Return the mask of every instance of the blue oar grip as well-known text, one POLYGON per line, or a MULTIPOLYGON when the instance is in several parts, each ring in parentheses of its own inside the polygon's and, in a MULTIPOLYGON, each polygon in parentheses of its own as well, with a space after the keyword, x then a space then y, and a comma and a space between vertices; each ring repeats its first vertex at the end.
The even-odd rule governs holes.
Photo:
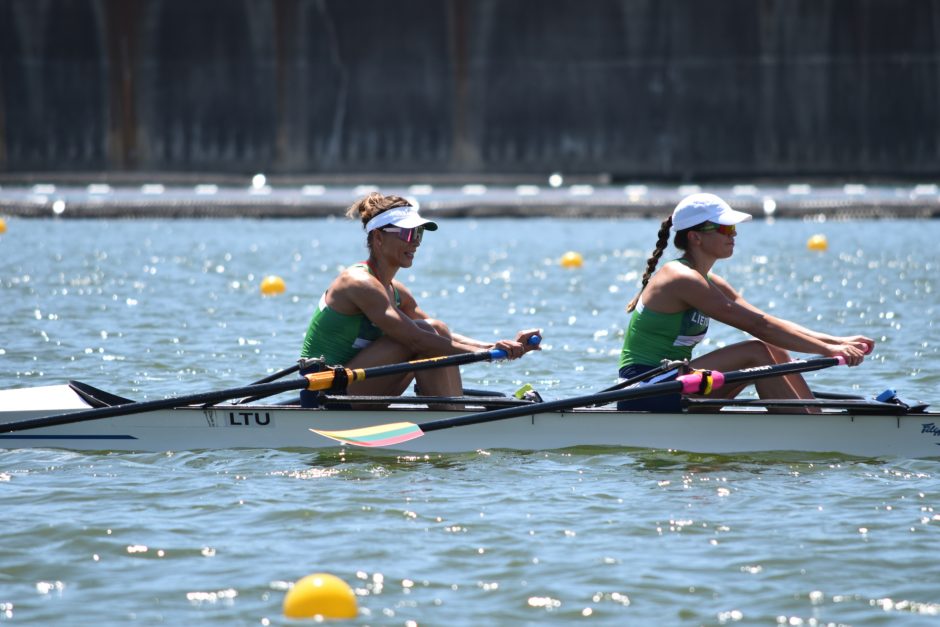
MULTIPOLYGON (((490 352, 490 359, 497 360, 506 359, 508 355, 505 350, 499 349, 492 349, 490 352)), ((541 342, 541 337, 537 335, 529 336, 527 343, 532 346, 536 346, 541 342)))

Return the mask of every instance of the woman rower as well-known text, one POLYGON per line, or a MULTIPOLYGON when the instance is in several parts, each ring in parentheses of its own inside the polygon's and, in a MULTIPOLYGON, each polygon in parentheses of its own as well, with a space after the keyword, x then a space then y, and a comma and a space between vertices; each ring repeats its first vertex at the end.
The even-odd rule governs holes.
MULTIPOLYGON (((520 331, 514 340, 504 339, 491 343, 477 340, 452 332, 444 322, 431 318, 419 307, 412 294, 395 276, 399 269, 411 267, 425 231, 437 231, 438 224, 421 216, 405 198, 373 192, 352 205, 347 212, 347 217, 360 219, 366 232, 367 260, 348 267, 337 276, 320 299, 307 331, 301 354, 305 358, 322 356, 327 365, 341 365, 351 368, 365 368, 417 359, 494 349, 504 350, 511 360, 539 347, 528 342, 539 330, 520 331)), ((434 396, 458 396, 463 393, 459 367, 451 366, 395 376, 385 376, 350 384, 347 393, 353 395, 400 395, 416 377, 422 394, 434 396)), ((315 400, 303 394, 305 404, 315 400)))
MULTIPOLYGON (((835 336, 810 330, 795 323, 767 314, 748 302, 725 280, 711 271, 716 260, 729 258, 733 255, 737 224, 751 219, 750 215, 733 209, 722 199, 712 194, 698 193, 684 198, 660 226, 656 248, 649 259, 640 290, 626 308, 632 314, 626 331, 619 367, 620 378, 631 379, 654 370, 665 360, 690 360, 694 346, 704 338, 712 318, 739 329, 757 338, 717 349, 689 362, 692 368, 725 371, 791 361, 787 350, 830 356, 844 356, 849 366, 857 366, 874 346, 874 340, 861 335, 835 336), (674 233, 674 244, 683 254, 653 273, 667 245, 670 232, 674 233)), ((800 373, 759 380, 755 385, 759 396, 766 399, 812 399, 813 394, 800 373)), ((674 395, 620 402, 619 409, 664 412, 681 412, 681 397, 674 395)), ((717 398, 734 398, 748 384, 738 384, 716 390, 709 396, 717 398)), ((673 371, 650 380, 664 380, 676 376, 673 371)))

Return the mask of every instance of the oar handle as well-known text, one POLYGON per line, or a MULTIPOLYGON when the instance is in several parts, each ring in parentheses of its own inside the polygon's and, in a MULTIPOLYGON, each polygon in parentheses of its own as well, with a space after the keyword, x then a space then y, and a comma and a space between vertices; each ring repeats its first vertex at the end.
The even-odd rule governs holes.
MULTIPOLYGON (((508 353, 501 349, 492 349, 489 351, 491 360, 500 360, 508 358, 508 353)), ((532 346, 537 346, 541 341, 541 337, 537 335, 533 335, 528 338, 527 343, 532 346)))

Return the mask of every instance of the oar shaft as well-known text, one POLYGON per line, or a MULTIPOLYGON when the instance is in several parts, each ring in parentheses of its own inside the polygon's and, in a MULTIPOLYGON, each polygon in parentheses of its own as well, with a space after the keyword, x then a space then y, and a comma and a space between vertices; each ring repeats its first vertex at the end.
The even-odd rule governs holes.
POLYGON ((259 385, 271 382, 282 378, 299 370, 300 365, 299 363, 278 371, 254 382, 250 385, 259 385))
MULTIPOLYGON (((698 372, 684 375, 675 380, 626 389, 616 390, 516 407, 495 410, 448 419, 444 419, 417 425, 425 432, 472 424, 478 424, 538 413, 581 407, 591 404, 601 405, 628 399, 638 399, 674 393, 695 393, 702 379, 702 372, 698 372)), ((800 372, 807 372, 846 363, 839 357, 832 357, 750 368, 724 374, 716 372, 712 388, 717 389, 724 385, 741 381, 748 381, 800 372)))
POLYGON ((676 361, 672 361, 664 360, 661 365, 611 386, 600 391, 599 393, 607 392, 626 388, 637 383, 650 379, 669 370, 688 365, 688 360, 676 361))
MULTIPOLYGON (((414 360, 409 362, 371 367, 366 369, 344 369, 348 382, 358 382, 366 379, 428 369, 463 365, 488 360, 494 361, 508 358, 508 354, 503 349, 487 349, 487 350, 414 360)), ((330 389, 335 379, 333 371, 327 370, 322 372, 306 375, 311 384, 306 389, 313 391, 320 391, 330 389)), ((528 343, 533 346, 537 346, 541 341, 541 337, 537 335, 529 336, 528 343)))
MULTIPOLYGON (((416 360, 410 362, 371 367, 367 369, 346 369, 347 376, 350 382, 361 381, 365 379, 449 366, 458 366, 486 360, 494 360, 505 359, 507 356, 506 352, 499 349, 491 349, 482 351, 416 360)), ((322 390, 331 388, 333 380, 332 371, 326 371, 312 375, 316 380, 308 390, 322 390), (326 382, 326 386, 320 387, 320 379, 326 382), (319 379, 316 375, 323 375, 319 379)))

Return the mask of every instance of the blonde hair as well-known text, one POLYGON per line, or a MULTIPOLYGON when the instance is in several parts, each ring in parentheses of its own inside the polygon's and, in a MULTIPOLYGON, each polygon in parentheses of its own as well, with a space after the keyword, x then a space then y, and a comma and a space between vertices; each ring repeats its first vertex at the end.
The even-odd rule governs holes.
POLYGON ((352 219, 360 218, 364 230, 368 222, 377 215, 387 210, 399 207, 411 206, 410 202, 404 198, 392 195, 386 196, 374 191, 362 198, 358 200, 347 209, 346 216, 352 219))
MULTIPOLYGON (((371 219, 388 210, 399 207, 412 206, 409 201, 399 196, 391 195, 386 196, 374 191, 352 204, 346 211, 346 216, 352 219, 360 218, 364 230, 371 219)), ((373 251, 372 246, 374 231, 367 234, 366 246, 369 250, 371 255, 373 251)))

